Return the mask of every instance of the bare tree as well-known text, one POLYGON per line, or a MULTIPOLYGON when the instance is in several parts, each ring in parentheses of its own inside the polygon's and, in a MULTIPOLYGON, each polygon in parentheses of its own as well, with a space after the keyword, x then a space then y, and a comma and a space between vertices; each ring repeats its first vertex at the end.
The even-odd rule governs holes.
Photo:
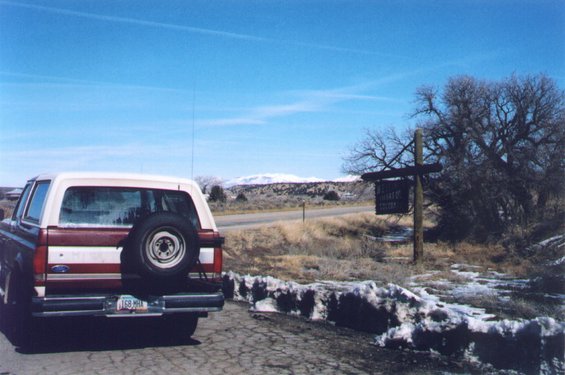
MULTIPOLYGON (((425 132, 425 147, 428 160, 441 162, 444 167, 442 174, 431 186, 431 197, 442 210, 441 223, 445 232, 456 238, 470 236, 479 240, 495 239, 516 227, 524 227, 535 221, 543 219, 548 202, 562 193, 564 177, 565 125, 565 93, 557 87, 556 82, 544 75, 522 77, 512 76, 499 82, 481 81, 467 75, 451 78, 441 92, 431 87, 421 87, 416 93, 417 108, 414 115, 425 132)), ((391 166, 388 158, 392 150, 398 149, 398 144, 409 144, 410 138, 393 139, 384 131, 366 139, 354 148, 345 165, 350 171, 391 166)))
POLYGON ((398 134, 394 128, 390 127, 383 130, 378 129, 374 130, 368 129, 365 130, 365 138, 352 147, 350 151, 350 155, 344 159, 343 172, 354 175, 360 175, 364 173, 379 170, 403 167, 413 163, 414 158, 413 156, 414 152, 413 147, 410 142, 412 130, 408 130, 402 134, 398 134))
POLYGON ((213 186, 217 185, 221 186, 223 182, 221 178, 214 176, 198 176, 194 178, 195 182, 199 185, 202 192, 204 194, 208 193, 208 188, 210 188, 213 186))

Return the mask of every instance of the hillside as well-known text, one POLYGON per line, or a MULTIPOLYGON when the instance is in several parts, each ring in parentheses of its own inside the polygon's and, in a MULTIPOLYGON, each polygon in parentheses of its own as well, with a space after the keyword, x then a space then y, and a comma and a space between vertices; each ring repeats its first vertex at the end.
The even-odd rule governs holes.
POLYGON ((311 206, 319 206, 349 204, 355 204, 359 202, 371 202, 374 198, 374 186, 361 181, 343 182, 327 181, 329 182, 308 182, 294 183, 290 182, 266 184, 237 185, 225 189, 227 199, 226 203, 209 202, 211 208, 214 212, 260 210, 298 208, 304 203, 311 206), (324 200, 324 195, 332 191, 338 194, 339 201, 324 200), (239 196, 244 196, 246 200, 235 200, 239 196))
POLYGON ((342 201, 362 201, 374 199, 373 185, 361 181, 345 182, 333 182, 282 183, 245 185, 237 185, 226 190, 234 196, 243 193, 248 199, 261 198, 286 199, 298 199, 312 202, 322 200, 325 194, 331 191, 335 191, 342 201))

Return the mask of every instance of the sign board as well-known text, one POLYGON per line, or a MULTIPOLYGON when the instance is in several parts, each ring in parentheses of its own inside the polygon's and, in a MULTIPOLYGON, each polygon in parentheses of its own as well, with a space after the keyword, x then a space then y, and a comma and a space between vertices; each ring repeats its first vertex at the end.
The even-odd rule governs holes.
POLYGON ((405 179, 400 180, 380 180, 375 183, 376 214, 390 214, 409 213, 409 193, 410 181, 405 179))

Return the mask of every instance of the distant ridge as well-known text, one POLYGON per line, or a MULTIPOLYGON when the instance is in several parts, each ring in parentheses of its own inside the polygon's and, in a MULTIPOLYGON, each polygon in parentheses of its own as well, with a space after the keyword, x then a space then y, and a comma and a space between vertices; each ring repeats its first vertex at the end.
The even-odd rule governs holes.
POLYGON ((323 201, 323 197, 330 191, 334 191, 342 201, 364 201, 373 199, 374 195, 374 185, 366 183, 360 180, 350 181, 326 181, 304 182, 277 182, 266 184, 246 184, 234 185, 225 189, 235 198, 238 194, 242 193, 251 201, 268 200, 272 205, 274 202, 281 201, 299 203, 305 201, 312 203, 323 201))
POLYGON ((290 174, 274 173, 265 173, 267 174, 262 174, 240 177, 225 182, 225 186, 229 188, 230 187, 244 185, 266 185, 280 183, 307 183, 330 182, 352 182, 360 179, 358 176, 349 176, 341 177, 335 180, 329 181, 314 177, 307 177, 305 178, 290 174))

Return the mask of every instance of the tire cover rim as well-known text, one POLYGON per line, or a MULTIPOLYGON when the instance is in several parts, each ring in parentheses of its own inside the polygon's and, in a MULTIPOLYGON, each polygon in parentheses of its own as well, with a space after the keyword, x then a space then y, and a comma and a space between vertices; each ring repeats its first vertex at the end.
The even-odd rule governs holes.
POLYGON ((154 266, 158 268, 165 269, 173 268, 181 262, 186 252, 186 245, 183 236, 171 228, 165 229, 161 228, 149 234, 145 247, 145 251, 148 261, 154 266))

